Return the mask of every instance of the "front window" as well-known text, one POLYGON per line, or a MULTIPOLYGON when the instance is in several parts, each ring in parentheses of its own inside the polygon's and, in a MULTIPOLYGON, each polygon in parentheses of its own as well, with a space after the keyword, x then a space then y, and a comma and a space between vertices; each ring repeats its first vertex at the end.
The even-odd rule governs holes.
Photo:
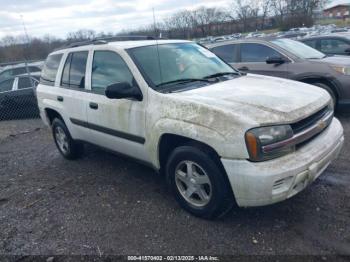
POLYGON ((278 40, 273 40, 272 43, 273 43, 285 50, 302 59, 320 59, 325 57, 326 56, 322 53, 300 42, 288 39, 276 39, 278 40))
POLYGON ((281 57, 283 56, 273 49, 265 45, 252 43, 248 43, 244 44, 241 44, 241 62, 263 62, 265 63, 268 58, 273 57, 281 57))
POLYGON ((206 77, 227 73, 228 74, 239 74, 235 70, 224 62, 213 53, 201 46, 193 43, 173 43, 171 44, 163 44, 133 48, 128 51, 134 61, 151 87, 157 91, 164 91, 164 89, 168 87, 166 84, 183 80, 196 80, 205 82, 206 77))
POLYGON ((93 60, 92 69, 92 82, 91 87, 92 91, 97 93, 104 94, 106 87, 112 84, 120 82, 126 82, 135 87, 136 83, 132 74, 123 59, 117 54, 111 51, 95 51, 93 60))

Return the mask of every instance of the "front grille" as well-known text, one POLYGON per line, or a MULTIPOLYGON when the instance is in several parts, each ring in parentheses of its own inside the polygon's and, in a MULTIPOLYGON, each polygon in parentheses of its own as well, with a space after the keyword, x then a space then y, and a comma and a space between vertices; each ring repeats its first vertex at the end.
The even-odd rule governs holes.
POLYGON ((329 112, 329 107, 327 106, 306 118, 296 123, 292 124, 291 124, 294 134, 298 133, 313 125, 329 112))
MULTIPOLYGON (((291 126, 293 130, 294 134, 299 134, 312 127, 316 125, 318 124, 316 123, 322 119, 327 118, 325 117, 332 112, 331 108, 327 106, 306 118, 298 122, 291 125, 291 126)), ((330 124, 333 117, 324 123, 327 125, 320 131, 311 136, 304 140, 296 144, 297 149, 303 146, 309 142, 325 130, 329 125, 330 124)))
POLYGON ((291 125, 293 132, 293 136, 285 140, 279 141, 272 144, 266 145, 261 148, 264 153, 270 153, 276 150, 281 150, 284 148, 290 148, 293 146, 299 147, 307 143, 314 138, 324 131, 331 123, 333 119, 333 111, 329 106, 323 108, 317 112, 306 118, 291 125))

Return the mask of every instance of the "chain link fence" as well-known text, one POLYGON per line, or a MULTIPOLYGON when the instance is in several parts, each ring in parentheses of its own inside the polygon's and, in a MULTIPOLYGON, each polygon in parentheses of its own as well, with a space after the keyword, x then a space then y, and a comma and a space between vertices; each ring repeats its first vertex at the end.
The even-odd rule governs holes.
POLYGON ((13 63, 0 67, 0 121, 22 119, 39 118, 39 111, 36 96, 36 87, 39 82, 40 74, 42 63, 13 63))

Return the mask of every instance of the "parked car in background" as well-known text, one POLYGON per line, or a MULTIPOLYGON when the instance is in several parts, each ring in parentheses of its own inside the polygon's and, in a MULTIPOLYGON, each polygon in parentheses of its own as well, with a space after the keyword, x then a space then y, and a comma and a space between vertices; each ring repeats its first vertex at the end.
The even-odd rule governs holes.
POLYGON ((127 155, 148 164, 164 175, 176 199, 182 207, 196 216, 210 218, 222 215, 235 203, 241 206, 262 206, 282 201, 297 194, 318 177, 339 153, 344 141, 342 125, 334 116, 329 94, 318 88, 293 81, 262 76, 241 74, 208 50, 192 42, 179 40, 142 40, 107 42, 95 41, 71 46, 55 52, 48 56, 37 90, 38 102, 42 119, 51 129, 57 147, 62 156, 68 159, 78 158, 83 152, 83 141, 127 155))
POLYGON ((266 34, 261 32, 255 31, 257 32, 251 32, 246 35, 245 38, 253 38, 264 37, 265 35, 266 34))
POLYGON ((39 117, 39 112, 35 92, 35 87, 39 84, 40 73, 32 73, 29 77, 27 74, 9 78, 0 82, 0 120, 4 120, 26 118, 39 117))
POLYGON ((344 34, 346 33, 342 34, 338 33, 339 34, 332 34, 316 36, 305 38, 298 40, 300 41, 307 45, 320 51, 328 55, 346 55, 350 56, 350 33, 344 34))
MULTIPOLYGON (((20 64, 12 65, 4 67, 0 71, 0 82, 9 78, 11 78, 15 76, 25 74, 27 73, 27 69, 25 64, 23 63, 20 64)), ((35 72, 40 72, 42 68, 43 64, 43 62, 34 62, 36 63, 31 63, 27 64, 28 70, 30 73, 35 72)))
MULTIPOLYGON (((350 59, 347 57, 328 57, 324 54, 300 42, 289 39, 273 39, 255 39, 231 41, 227 41, 215 44, 207 45, 208 48, 227 62, 239 70, 245 72, 279 77, 291 79, 318 86, 324 89, 331 95, 334 104, 340 110, 350 110, 350 59)), ((307 86, 302 87, 307 88, 307 86)))

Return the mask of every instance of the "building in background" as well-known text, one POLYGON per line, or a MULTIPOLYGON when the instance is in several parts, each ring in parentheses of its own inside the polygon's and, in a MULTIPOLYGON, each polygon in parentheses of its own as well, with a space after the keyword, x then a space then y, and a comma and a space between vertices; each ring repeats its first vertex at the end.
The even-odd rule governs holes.
POLYGON ((328 18, 343 19, 349 19, 350 15, 350 1, 349 3, 337 4, 329 7, 323 10, 324 16, 324 17, 328 18))

